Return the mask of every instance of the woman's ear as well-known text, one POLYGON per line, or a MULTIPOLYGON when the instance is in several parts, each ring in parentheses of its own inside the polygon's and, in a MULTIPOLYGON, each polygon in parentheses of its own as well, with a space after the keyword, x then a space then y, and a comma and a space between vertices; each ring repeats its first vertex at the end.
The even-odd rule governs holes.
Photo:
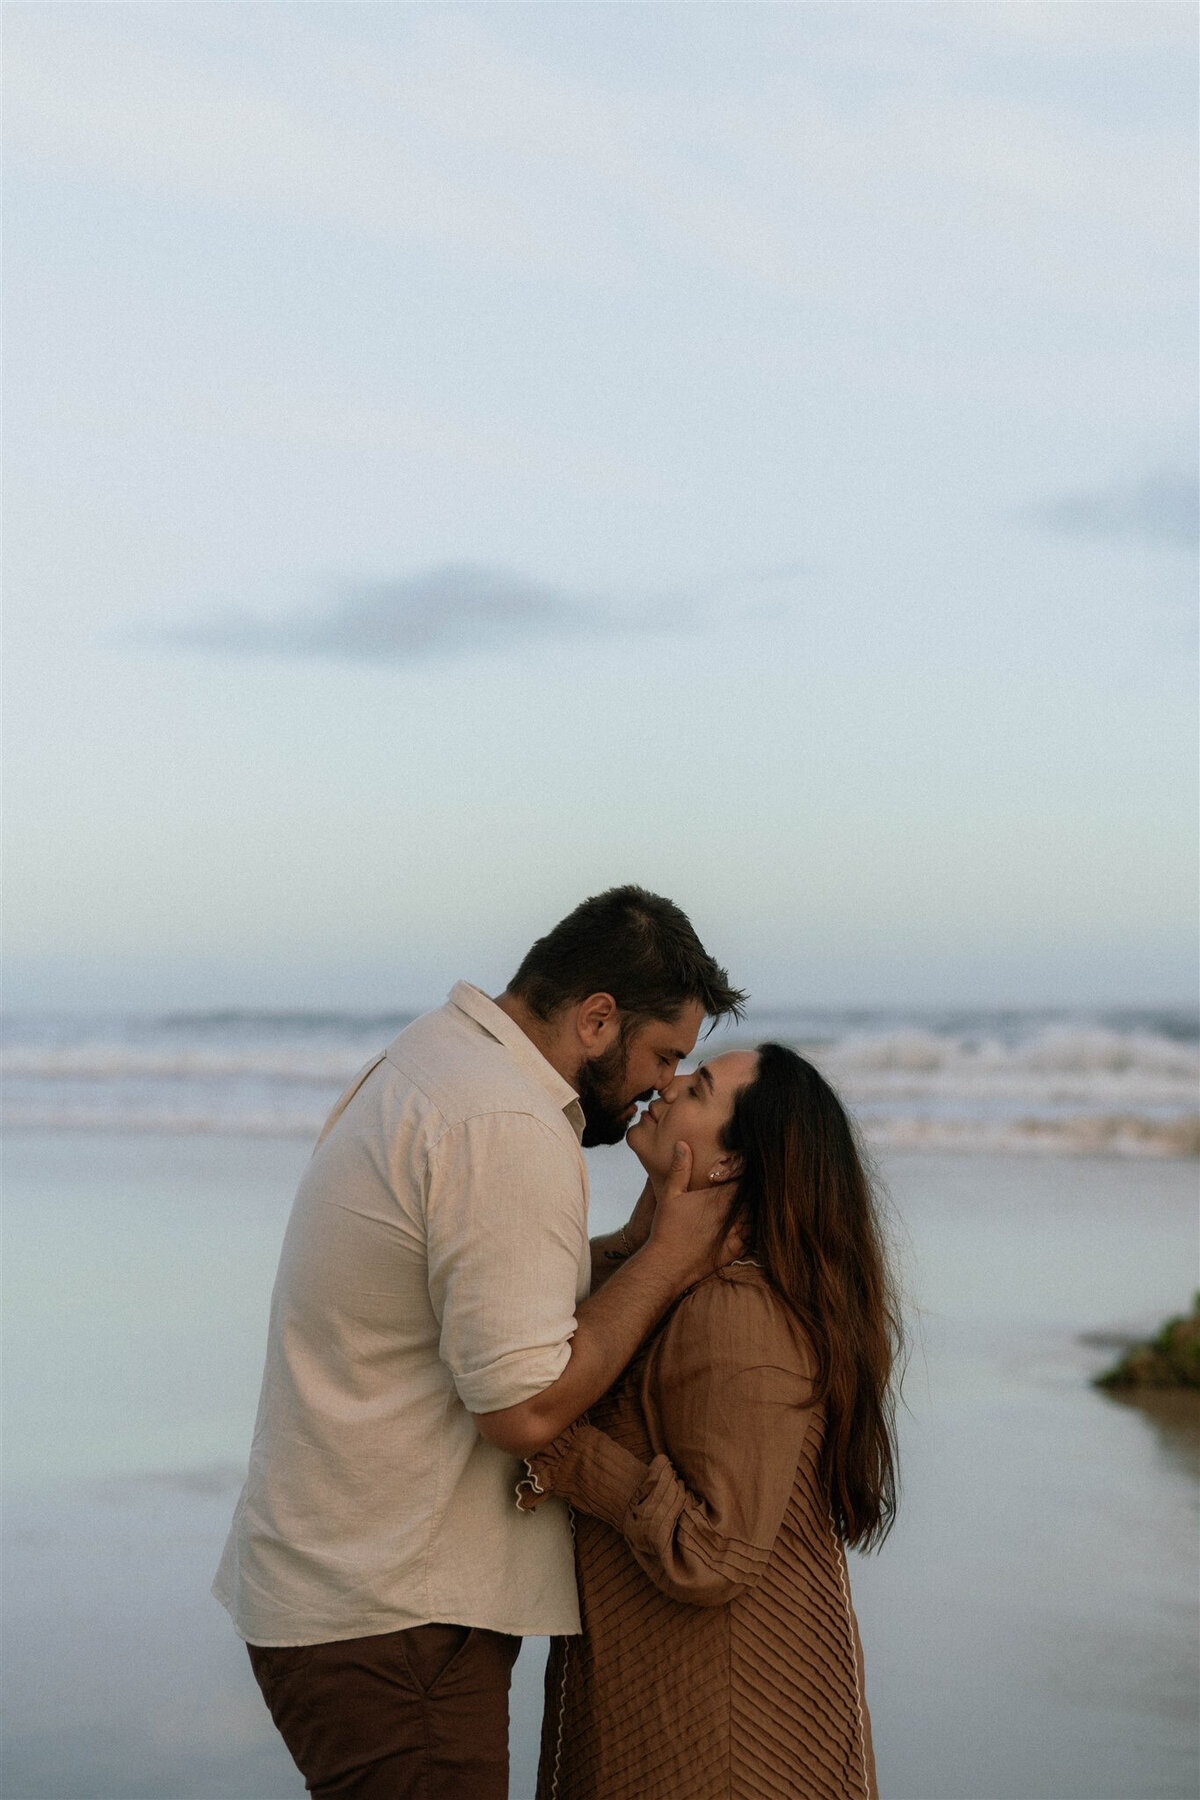
POLYGON ((722 1155, 709 1171, 709 1181, 713 1184, 721 1184, 740 1179, 744 1169, 744 1162, 740 1154, 726 1154, 722 1155))

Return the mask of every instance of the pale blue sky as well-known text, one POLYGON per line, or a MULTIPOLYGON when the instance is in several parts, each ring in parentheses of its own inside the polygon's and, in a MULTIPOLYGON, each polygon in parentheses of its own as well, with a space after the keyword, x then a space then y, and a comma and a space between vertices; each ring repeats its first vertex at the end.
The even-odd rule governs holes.
POLYGON ((1195 998, 1195 13, 1173 4, 171 5, 7 6, 7 928, 10 1005, 421 1004, 460 974, 498 985, 529 941, 586 892, 631 878, 671 893, 761 1002, 1189 1003, 1195 998))

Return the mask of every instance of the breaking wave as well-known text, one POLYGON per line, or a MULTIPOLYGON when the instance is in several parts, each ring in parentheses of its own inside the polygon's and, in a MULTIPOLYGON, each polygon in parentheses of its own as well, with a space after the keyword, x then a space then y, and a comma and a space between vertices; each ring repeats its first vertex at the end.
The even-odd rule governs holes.
MULTIPOLYGON (((733 1033, 720 1033, 705 1049, 772 1036, 793 1044, 818 1064, 853 1108, 868 1140, 879 1147, 1181 1157, 1200 1153, 1200 1021, 1185 1011, 1074 1016, 1046 1013, 873 1014, 859 1011, 760 1015, 733 1033)), ((9 1019, 1 1059, 7 1129, 229 1134, 312 1138, 336 1095, 365 1060, 402 1028, 410 1015, 208 1013, 153 1019, 9 1019)))

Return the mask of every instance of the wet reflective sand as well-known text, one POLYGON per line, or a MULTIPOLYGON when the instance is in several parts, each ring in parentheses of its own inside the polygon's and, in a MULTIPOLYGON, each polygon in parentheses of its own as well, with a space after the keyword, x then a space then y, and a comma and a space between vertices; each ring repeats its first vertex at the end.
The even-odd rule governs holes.
MULTIPOLYGON (((906 1386, 903 1515, 879 1557, 851 1560, 884 1800, 1190 1800, 1197 1788, 1197 1485, 1200 1407, 1187 1395, 1130 1401, 1087 1386, 1111 1352, 1078 1340, 1087 1331, 1147 1328, 1188 1300, 1197 1260, 1194 1163, 892 1156, 886 1169, 907 1234, 906 1281, 923 1308, 906 1386)), ((5 1559, 6 1792, 18 1800, 298 1800, 304 1789, 274 1736, 226 1618, 207 1594, 249 1438, 275 1252, 305 1148, 284 1142, 16 1137, 6 1151, 6 1468, 11 1491, 5 1559)), ((532 1643, 517 1664, 512 1800, 532 1793, 542 1646, 532 1643)), ((595 1228, 613 1218, 633 1184, 623 1151, 594 1156, 595 1228)))

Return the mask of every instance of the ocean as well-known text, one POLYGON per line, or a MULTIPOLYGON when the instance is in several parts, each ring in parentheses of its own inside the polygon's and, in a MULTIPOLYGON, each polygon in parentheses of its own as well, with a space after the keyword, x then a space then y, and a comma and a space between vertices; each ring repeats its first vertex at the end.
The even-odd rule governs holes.
MULTIPOLYGON (((850 1558, 884 1800, 1188 1800, 1197 1792, 1199 1406, 1194 1395, 1120 1399, 1089 1384, 1122 1339, 1187 1306, 1200 1262, 1194 1141, 1197 1032, 1194 1014, 825 1014, 759 1018, 743 1037, 779 1036, 808 1047, 849 1099, 874 1147, 905 1296, 911 1343, 900 1416, 903 1492, 897 1528, 878 1556, 850 1558)), ((249 1450, 273 1273, 292 1194, 329 1099, 403 1018, 230 1014, 162 1018, 10 1020, 6 1052, 4 1179, 4 1763, 5 1800, 301 1800, 303 1786, 275 1736, 229 1622, 208 1592, 249 1450)), ((512 1800, 532 1796, 545 1644, 531 1639, 518 1662, 514 1686, 512 1800)), ((618 1224, 641 1183, 628 1150, 589 1151, 594 1230, 618 1224)))
MULTIPOLYGON (((880 1147, 1083 1154, 1174 1155, 1200 1152, 1200 1013, 1181 1009, 1101 1012, 910 1010, 759 1013, 742 1026, 714 1033, 704 1051, 775 1037, 812 1058, 851 1105, 870 1141, 880 1147)), ((410 1014, 219 1012, 150 1016, 9 1016, 0 1061, 7 1128, 314 1137, 333 1099, 359 1066, 408 1022, 410 1014)))

